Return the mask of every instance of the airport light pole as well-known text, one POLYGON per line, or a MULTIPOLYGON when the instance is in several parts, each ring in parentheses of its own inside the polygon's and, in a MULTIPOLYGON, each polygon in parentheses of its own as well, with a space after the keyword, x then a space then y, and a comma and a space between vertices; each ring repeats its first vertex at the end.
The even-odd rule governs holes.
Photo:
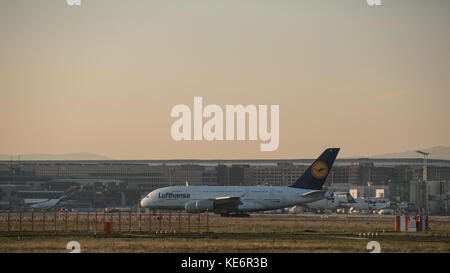
POLYGON ((229 186, 229 168, 228 165, 226 170, 227 172, 226 178, 227 176, 226 185, 227 186, 229 186))
POLYGON ((369 191, 368 196, 369 196, 368 198, 370 202, 370 188, 372 184, 371 179, 372 181, 371 176, 371 168, 369 165, 369 175, 367 185, 368 183, 368 189, 369 191))
POLYGON ((371 191, 370 193, 372 182, 368 181, 367 183, 368 187, 368 209, 369 213, 372 213, 371 204, 371 191))
POLYGON ((422 178, 425 185, 425 208, 428 214, 429 210, 428 212, 428 192, 426 183, 427 179, 427 166, 428 156, 430 153, 425 152, 418 150, 416 152, 422 155, 423 155, 424 159, 423 174, 423 178, 422 178))
POLYGON ((424 159, 423 174, 423 181, 426 182, 427 180, 427 166, 428 156, 430 153, 425 152, 417 150, 416 152, 423 155, 424 159))
POLYGON ((368 181, 370 182, 367 182, 368 188, 368 198, 370 201, 371 195, 371 190, 370 192, 371 188, 372 182, 368 181))
POLYGON ((171 185, 172 183, 172 173, 175 173, 175 169, 172 167, 170 167, 169 170, 169 186, 173 186, 171 185))

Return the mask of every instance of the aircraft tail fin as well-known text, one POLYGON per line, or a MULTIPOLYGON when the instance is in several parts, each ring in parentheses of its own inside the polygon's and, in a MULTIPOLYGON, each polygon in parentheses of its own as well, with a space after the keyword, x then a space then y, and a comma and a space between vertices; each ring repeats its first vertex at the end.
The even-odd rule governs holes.
POLYGON ((341 148, 327 148, 313 163, 290 187, 306 189, 315 190, 322 190, 322 188, 338 154, 341 148))
POLYGON ((347 199, 348 203, 356 203, 356 202, 350 193, 347 193, 347 199))
POLYGON ((57 203, 61 203, 60 202, 68 199, 73 196, 75 192, 78 188, 77 186, 73 186, 71 187, 65 192, 64 193, 59 199, 57 203))

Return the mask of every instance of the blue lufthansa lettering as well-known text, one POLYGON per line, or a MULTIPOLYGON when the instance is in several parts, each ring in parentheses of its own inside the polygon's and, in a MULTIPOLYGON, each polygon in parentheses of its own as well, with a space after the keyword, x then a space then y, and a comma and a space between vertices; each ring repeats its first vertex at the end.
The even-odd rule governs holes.
POLYGON ((165 199, 169 199, 186 198, 190 198, 190 194, 184 193, 176 193, 168 192, 168 193, 161 194, 163 193, 158 193, 158 198, 165 199))

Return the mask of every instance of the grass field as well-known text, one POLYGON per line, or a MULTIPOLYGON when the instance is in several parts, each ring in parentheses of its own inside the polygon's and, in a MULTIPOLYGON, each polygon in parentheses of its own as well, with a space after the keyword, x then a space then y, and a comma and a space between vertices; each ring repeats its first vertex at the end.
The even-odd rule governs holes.
MULTIPOLYGON (((35 235, 31 237, 29 223, 24 217, 22 223, 22 236, 18 236, 17 221, 14 222, 14 231, 10 231, 10 237, 5 232, 5 222, 1 221, 0 228, 3 235, 0 239, 0 252, 70 252, 66 248, 68 241, 79 241, 82 252, 245 252, 371 252, 365 248, 368 242, 373 240, 380 243, 381 252, 414 252, 427 253, 450 252, 450 217, 430 217, 428 232, 402 233, 394 231, 394 216, 314 215, 283 215, 253 214, 248 218, 226 218, 211 214, 208 215, 208 233, 206 233, 206 219, 204 214, 198 226, 198 219, 193 217, 189 220, 183 213, 178 222, 177 214, 173 214, 170 223, 171 230, 182 229, 177 234, 155 234, 160 225, 158 214, 153 218, 151 224, 152 233, 148 233, 148 218, 141 217, 141 232, 139 232, 139 217, 121 219, 121 234, 118 233, 118 223, 115 222, 114 235, 102 235, 100 231, 95 238, 93 235, 94 223, 89 224, 90 236, 86 235, 87 222, 79 221, 79 233, 76 237, 71 222, 68 234, 64 236, 65 226, 64 221, 56 222, 57 236, 51 235, 54 225, 49 220, 45 237, 40 234, 43 222, 36 222, 34 227, 35 235), (378 233, 378 236, 363 238, 360 233, 378 233), (128 226, 131 222, 131 234, 128 226)), ((169 219, 162 217, 161 222, 161 230, 169 230, 169 219)))

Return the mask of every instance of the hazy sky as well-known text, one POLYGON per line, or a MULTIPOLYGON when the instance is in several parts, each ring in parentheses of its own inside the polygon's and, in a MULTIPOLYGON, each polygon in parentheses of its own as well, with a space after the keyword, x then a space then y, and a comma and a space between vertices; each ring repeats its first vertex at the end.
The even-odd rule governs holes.
POLYGON ((220 0, 166 0, 156 1, 126 0, 81 0, 81 7, 68 6, 65 0, 1 0, 0 9, 0 154, 92 152, 119 159, 224 158, 304 158, 317 156, 324 148, 333 146, 342 147, 340 157, 365 156, 450 144, 450 0, 382 0, 382 7, 369 7, 364 0, 220 0), (193 109, 193 96, 202 96, 205 104, 217 104, 225 108, 225 104, 280 104, 280 145, 276 152, 260 152, 259 141, 206 142, 176 142, 171 138, 170 129, 175 119, 170 117, 172 106, 185 103, 193 109))

